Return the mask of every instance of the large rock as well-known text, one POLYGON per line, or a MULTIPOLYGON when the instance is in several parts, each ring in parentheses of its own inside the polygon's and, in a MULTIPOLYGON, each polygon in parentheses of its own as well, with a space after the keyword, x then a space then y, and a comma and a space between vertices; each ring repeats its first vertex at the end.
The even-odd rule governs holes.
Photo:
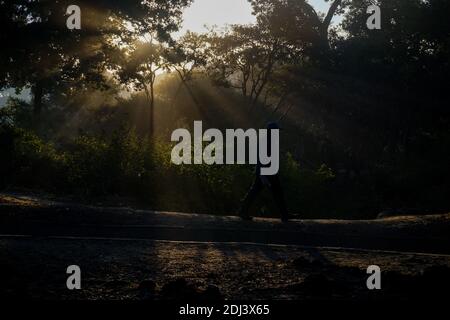
POLYGON ((160 295, 161 299, 168 300, 198 301, 219 301, 224 299, 218 287, 213 285, 208 285, 206 289, 202 290, 194 284, 189 282, 183 278, 173 280, 165 284, 160 291, 160 295))
POLYGON ((156 283, 152 280, 145 280, 140 283, 138 288, 139 292, 139 297, 144 300, 150 300, 154 298, 156 289, 156 283))

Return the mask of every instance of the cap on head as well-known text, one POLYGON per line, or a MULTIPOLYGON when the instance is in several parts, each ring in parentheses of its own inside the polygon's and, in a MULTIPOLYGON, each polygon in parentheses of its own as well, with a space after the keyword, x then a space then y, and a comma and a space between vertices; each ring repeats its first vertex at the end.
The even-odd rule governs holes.
POLYGON ((270 122, 267 124, 267 128, 268 130, 281 129, 277 122, 270 122))

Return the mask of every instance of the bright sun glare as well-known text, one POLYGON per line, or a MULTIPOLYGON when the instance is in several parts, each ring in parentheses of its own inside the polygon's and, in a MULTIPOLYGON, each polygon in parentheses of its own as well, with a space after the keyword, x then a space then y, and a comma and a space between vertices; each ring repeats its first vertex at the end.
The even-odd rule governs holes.
POLYGON ((207 31, 205 25, 209 27, 215 26, 222 27, 226 26, 228 24, 247 24, 255 22, 255 18, 252 14, 251 4, 245 0, 195 0, 191 6, 185 10, 183 17, 183 25, 181 30, 175 35, 183 35, 187 30, 200 33, 207 31))
MULTIPOLYGON (((176 38, 182 35, 187 31, 202 33, 207 31, 207 27, 217 26, 217 27, 221 28, 231 24, 247 24, 254 23, 256 20, 252 13, 252 9, 250 3, 246 0, 194 0, 193 4, 185 10, 183 17, 183 22, 181 30, 173 35, 176 38)), ((325 12, 328 10, 329 4, 323 0, 310 0, 309 3, 313 5, 316 10, 320 12, 325 12)))

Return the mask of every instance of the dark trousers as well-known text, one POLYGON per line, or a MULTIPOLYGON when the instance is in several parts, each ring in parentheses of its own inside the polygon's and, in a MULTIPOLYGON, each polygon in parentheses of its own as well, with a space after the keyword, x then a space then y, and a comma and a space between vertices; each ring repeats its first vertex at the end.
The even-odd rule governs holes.
POLYGON ((264 186, 267 186, 270 190, 273 196, 279 211, 281 217, 287 217, 287 209, 284 196, 283 190, 281 186, 280 180, 278 175, 268 176, 261 177, 258 173, 248 193, 243 201, 242 206, 239 213, 243 216, 248 216, 249 209, 254 202, 256 198, 262 190, 264 186))

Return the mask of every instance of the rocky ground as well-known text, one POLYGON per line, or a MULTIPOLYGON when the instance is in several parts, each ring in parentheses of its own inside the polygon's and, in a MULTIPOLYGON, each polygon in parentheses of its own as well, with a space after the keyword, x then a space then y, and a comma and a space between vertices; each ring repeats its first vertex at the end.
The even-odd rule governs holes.
POLYGON ((117 209, 110 211, 97 209, 81 210, 80 217, 75 217, 80 208, 73 208, 67 212, 60 207, 44 207, 18 199, 7 200, 3 197, 4 207, 0 208, 0 297, 54 300, 156 299, 229 300, 275 299, 288 300, 402 300, 447 297, 445 290, 450 286, 450 257, 447 246, 449 215, 421 217, 400 217, 377 221, 346 222, 342 221, 299 221, 287 226, 268 220, 259 220, 238 228, 242 223, 233 218, 216 219, 211 217, 170 214, 166 216, 155 213, 151 219, 149 214, 117 209), (49 226, 62 232, 73 231, 70 235, 53 234, 50 227, 39 233, 42 221, 64 221, 98 223, 99 231, 109 216, 114 223, 157 223, 178 227, 165 235, 174 239, 157 239, 143 236, 147 229, 138 233, 137 229, 125 228, 125 234, 110 229, 99 237, 95 237, 95 223, 93 229, 69 229, 58 224, 49 226), (190 231, 182 236, 197 234, 206 228, 210 233, 203 233, 202 237, 210 236, 232 227, 235 233, 248 233, 251 229, 257 241, 252 242, 195 240, 178 239, 176 235, 186 229, 182 226, 190 226, 190 231), (376 249, 371 239, 382 239, 383 236, 410 241, 432 240, 425 246, 416 245, 420 250, 414 250, 414 242, 403 250, 394 244, 389 248, 376 249), (260 235, 270 231, 283 235, 276 239, 284 240, 284 235, 302 234, 303 241, 311 241, 306 245, 299 243, 267 244, 260 235), (382 272, 382 290, 369 291, 366 285, 367 276, 366 270, 369 265, 378 265, 382 272), (77 265, 81 268, 82 289, 71 291, 66 288, 66 270, 69 265, 77 265), (336 243, 353 244, 352 248, 344 246, 311 245, 321 237, 336 243), (27 234, 12 234, 5 231, 15 231, 22 224, 34 225, 38 229, 26 228, 27 234), (369 235, 358 245, 358 236, 362 230, 369 235), (206 227, 198 229, 198 221, 206 221, 206 227), (436 243, 440 243, 439 250, 432 246, 436 243), (40 208, 37 212, 29 208, 40 208), (353 237, 345 238, 349 233, 353 237))
POLYGON ((355 300, 380 299, 406 299, 432 295, 449 285, 450 256, 408 254, 304 248, 293 246, 280 246, 171 242, 147 240, 133 241, 107 240, 31 239, 24 238, 8 239, 3 238, 0 242, 0 265, 1 283, 0 296, 39 299, 172 299, 191 298, 195 300, 246 299, 347 299, 355 300), (382 273, 382 289, 378 291, 369 291, 366 286, 366 268, 373 264, 380 266, 382 273), (78 265, 82 273, 82 290, 69 291, 66 287, 66 267, 73 264, 78 265))

